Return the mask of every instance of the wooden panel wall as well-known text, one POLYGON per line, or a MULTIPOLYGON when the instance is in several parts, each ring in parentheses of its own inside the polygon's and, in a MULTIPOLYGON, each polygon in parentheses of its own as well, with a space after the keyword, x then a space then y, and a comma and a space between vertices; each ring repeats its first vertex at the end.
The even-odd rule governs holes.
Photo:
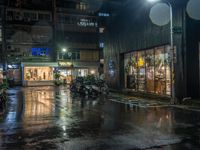
POLYGON ((80 60, 83 61, 99 61, 99 51, 80 51, 80 60))
POLYGON ((200 54, 199 50, 200 34, 200 21, 196 21, 192 19, 187 16, 187 60, 187 86, 188 96, 191 96, 195 98, 200 97, 200 76, 200 70, 199 72, 200 66, 199 62, 200 60, 199 58, 200 54))

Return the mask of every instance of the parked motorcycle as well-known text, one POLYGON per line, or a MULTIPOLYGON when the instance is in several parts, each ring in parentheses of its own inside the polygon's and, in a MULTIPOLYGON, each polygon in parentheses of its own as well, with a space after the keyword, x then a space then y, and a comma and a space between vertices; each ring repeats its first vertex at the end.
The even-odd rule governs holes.
POLYGON ((83 91, 85 87, 84 88, 83 79, 82 77, 78 77, 74 80, 73 80, 70 86, 71 93, 72 92, 76 94, 81 94, 81 95, 85 93, 83 91))
POLYGON ((98 82, 98 86, 101 94, 108 95, 109 94, 109 90, 108 86, 105 82, 104 80, 99 79, 98 82))
POLYGON ((74 80, 73 80, 71 84, 70 89, 72 92, 73 93, 78 94, 83 96, 92 97, 96 97, 100 95, 101 94, 107 95, 109 92, 108 87, 104 80, 95 78, 96 77, 89 75, 91 76, 82 77, 78 77, 74 80))

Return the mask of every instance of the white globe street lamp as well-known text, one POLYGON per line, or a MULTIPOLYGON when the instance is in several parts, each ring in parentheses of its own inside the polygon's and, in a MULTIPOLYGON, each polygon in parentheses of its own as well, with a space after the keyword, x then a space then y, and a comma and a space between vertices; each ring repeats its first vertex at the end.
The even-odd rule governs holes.
POLYGON ((63 47, 62 52, 66 52, 67 50, 68 49, 64 48, 63 47))
POLYGON ((67 51, 66 47, 65 49, 64 47, 62 50, 62 59, 64 59, 64 55, 67 51))

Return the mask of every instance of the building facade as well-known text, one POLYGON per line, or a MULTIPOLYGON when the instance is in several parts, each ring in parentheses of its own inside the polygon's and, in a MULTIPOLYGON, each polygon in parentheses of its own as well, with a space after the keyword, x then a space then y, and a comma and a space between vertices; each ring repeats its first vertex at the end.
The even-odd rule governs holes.
POLYGON ((178 100, 181 100, 186 97, 196 98, 200 97, 199 92, 200 87, 199 80, 200 82, 199 67, 199 44, 200 38, 199 34, 200 28, 198 20, 191 19, 186 11, 188 0, 172 1, 168 1, 172 4, 173 12, 173 27, 174 49, 173 47, 174 58, 171 59, 170 38, 170 27, 169 23, 162 26, 158 26, 153 24, 149 16, 150 11, 153 6, 145 1, 130 1, 126 0, 120 9, 117 16, 113 18, 112 23, 109 24, 104 51, 105 67, 106 78, 110 86, 110 87, 118 89, 126 89, 133 92, 143 94, 150 94, 168 97, 171 97, 172 91, 172 85, 174 82, 175 88, 175 95, 178 100), (174 65, 174 70, 171 69, 171 60, 173 59, 174 65))
POLYGON ((99 25, 97 13, 101 7, 102 3, 95 3, 91 1, 69 0, 56 1, 55 6, 55 37, 57 53, 57 58, 60 68, 61 76, 69 83, 74 77, 79 76, 85 76, 91 74, 98 75, 98 69, 100 65, 100 58, 99 35, 99 25))
POLYGON ((24 0, 17 0, 15 1, 6 1, 5 6, 5 44, 4 49, 6 53, 6 57, 5 57, 7 65, 6 70, 8 79, 13 81, 17 84, 20 84, 25 81, 35 82, 42 81, 48 81, 45 75, 46 70, 45 66, 42 68, 38 68, 37 62, 49 62, 54 61, 52 57, 53 53, 53 43, 52 45, 53 37, 53 30, 52 23, 53 25, 52 12, 52 6, 51 1, 47 0, 40 2, 31 2, 24 0), (28 69, 22 67, 22 62, 34 62, 37 63, 28 69), (43 4, 46 3, 46 5, 43 4))
POLYGON ((102 63, 103 53, 103 42, 100 43, 100 35, 103 31, 100 32, 100 26, 101 24, 99 19, 102 7, 105 3, 102 1, 95 1, 67 0, 58 1, 56 0, 47 0, 41 1, 37 0, 33 1, 23 0, 8 0, 10 1, 5 1, 3 13, 5 14, 4 22, 5 32, 4 43, 2 46, 2 51, 4 51, 5 56, 1 56, 5 61, 7 73, 7 77, 17 83, 27 83, 44 81, 45 84, 48 80, 53 81, 53 78, 48 78, 49 74, 53 74, 55 71, 59 71, 62 79, 67 81, 68 84, 71 80, 77 76, 85 76, 90 74, 99 75, 100 59, 102 63), (40 62, 44 62, 45 66, 41 66, 40 62), (53 63, 57 63, 57 66, 53 63))
POLYGON ((84 76, 92 74, 97 75, 97 76, 103 73, 103 56, 104 38, 104 34, 107 24, 107 23, 110 18, 111 10, 109 9, 111 4, 116 4, 110 1, 96 0, 92 1, 70 0, 62 0, 60 1, 54 1, 54 8, 55 30, 55 44, 57 52, 57 59, 62 77, 69 82, 73 78, 77 76, 84 76))

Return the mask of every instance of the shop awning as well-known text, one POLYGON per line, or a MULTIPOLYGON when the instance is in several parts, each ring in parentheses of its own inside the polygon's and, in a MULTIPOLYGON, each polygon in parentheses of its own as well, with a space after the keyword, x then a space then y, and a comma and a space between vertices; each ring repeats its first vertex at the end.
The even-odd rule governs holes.
POLYGON ((98 62, 74 62, 73 65, 75 67, 98 67, 100 63, 98 62))
POLYGON ((45 66, 54 67, 58 67, 58 63, 56 62, 22 62, 21 65, 22 67, 29 66, 35 67, 37 66, 41 67, 39 66, 45 66))

